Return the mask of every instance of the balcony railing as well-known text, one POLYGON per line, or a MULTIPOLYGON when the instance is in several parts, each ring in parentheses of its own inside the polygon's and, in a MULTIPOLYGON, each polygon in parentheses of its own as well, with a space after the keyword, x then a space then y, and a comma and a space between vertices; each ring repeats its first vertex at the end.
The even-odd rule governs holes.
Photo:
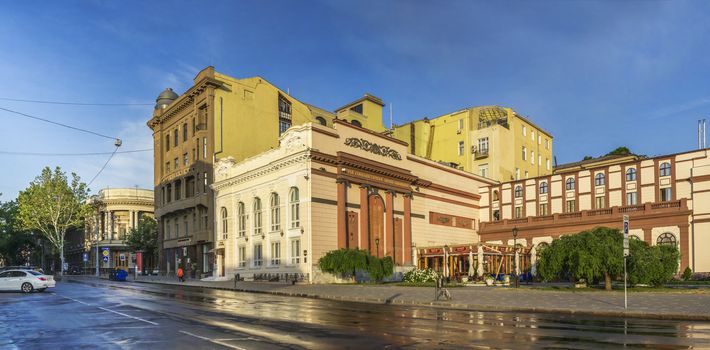
POLYGON ((497 232, 511 229, 514 227, 523 228, 526 226, 531 226, 552 225, 560 223, 583 222, 608 219, 623 215, 638 216, 660 212, 670 212, 688 210, 686 198, 674 201, 655 203, 646 203, 642 205, 616 206, 609 208, 563 213, 557 213, 552 215, 538 216, 529 216, 524 218, 510 219, 488 222, 482 222, 480 226, 480 233, 483 234, 493 231, 497 232))
POLYGON ((487 148, 485 148, 475 149, 474 154, 476 159, 484 158, 488 157, 489 153, 489 149, 487 148))

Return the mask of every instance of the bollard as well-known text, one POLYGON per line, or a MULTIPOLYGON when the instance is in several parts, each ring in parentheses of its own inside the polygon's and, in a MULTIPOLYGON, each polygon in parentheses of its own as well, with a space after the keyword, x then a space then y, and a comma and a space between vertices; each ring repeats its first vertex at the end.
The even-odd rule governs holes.
POLYGON ((234 287, 236 290, 237 284, 237 283, 240 279, 240 274, 236 273, 238 274, 235 274, 234 281, 234 287))

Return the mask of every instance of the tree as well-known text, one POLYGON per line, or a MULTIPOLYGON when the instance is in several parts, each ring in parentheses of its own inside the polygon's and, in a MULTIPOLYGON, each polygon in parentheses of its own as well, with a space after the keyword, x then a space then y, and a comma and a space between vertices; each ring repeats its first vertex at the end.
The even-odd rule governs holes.
POLYGON ((676 247, 668 245, 663 245, 649 246, 644 242, 634 240, 630 240, 630 246, 631 252, 628 263, 629 282, 633 285, 640 284, 649 284, 655 286, 660 286, 667 282, 671 279, 678 269, 678 265, 679 253, 676 247))
POLYGON ((618 147, 610 152, 606 154, 606 156, 613 155, 630 155, 634 154, 630 151, 630 149, 624 146, 620 146, 622 147, 618 147))
POLYGON ((86 201, 88 197, 88 188, 74 172, 70 183, 65 173, 58 166, 52 171, 49 167, 45 167, 40 175, 33 180, 28 188, 20 192, 18 199, 18 221, 21 227, 26 230, 38 231, 50 242, 55 253, 59 253, 62 268, 60 270, 63 275, 64 260, 64 248, 66 232, 72 228, 82 229, 83 225, 83 218, 90 216, 90 208, 86 201))
POLYGON ((145 215, 141 217, 141 218, 137 226, 129 231, 125 239, 125 242, 128 247, 135 251, 142 251, 147 259, 149 256, 153 261, 157 259, 158 248, 157 223, 155 219, 149 216, 145 215))
POLYGON ((8 202, 0 203, 0 264, 9 265, 21 265, 30 262, 32 253, 36 251, 36 244, 34 238, 30 233, 19 229, 16 218, 18 210, 17 201, 10 201, 8 202))
POLYGON ((372 279, 378 281, 392 274, 394 270, 394 263, 391 257, 385 257, 381 259, 371 255, 366 250, 354 249, 340 249, 328 252, 318 262, 319 267, 322 271, 335 274, 339 274, 346 277, 354 277, 358 271, 366 271, 372 279))

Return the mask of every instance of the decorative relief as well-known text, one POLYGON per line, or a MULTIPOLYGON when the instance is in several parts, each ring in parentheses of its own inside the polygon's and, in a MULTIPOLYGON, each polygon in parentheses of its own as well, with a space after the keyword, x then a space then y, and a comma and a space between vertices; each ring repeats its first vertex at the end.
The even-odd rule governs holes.
POLYGON ((347 138, 345 141, 345 145, 352 147, 361 149, 365 151, 369 152, 385 157, 389 157, 396 160, 402 160, 401 155, 396 151, 392 149, 388 146, 382 146, 371 142, 361 138, 347 138))
POLYGON ((473 229, 473 219, 470 218, 452 215, 434 212, 429 212, 430 224, 461 228, 468 229, 473 229))

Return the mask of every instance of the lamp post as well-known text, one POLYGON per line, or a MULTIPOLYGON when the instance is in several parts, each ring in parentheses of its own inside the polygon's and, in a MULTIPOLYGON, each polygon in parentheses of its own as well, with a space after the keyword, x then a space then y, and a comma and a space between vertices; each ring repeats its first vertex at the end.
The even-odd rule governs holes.
POLYGON ((517 273, 517 239, 518 231, 517 227, 513 227, 512 233, 514 240, 514 247, 513 266, 513 270, 512 274, 514 278, 514 284, 517 289, 519 285, 519 283, 517 273))
POLYGON ((448 255, 449 247, 450 246, 446 245, 444 247, 444 273, 446 277, 445 277, 448 282, 449 279, 449 268, 448 255))
POLYGON ((376 255, 379 259, 379 240, 380 242, 379 238, 377 238, 375 239, 376 247, 376 255))

